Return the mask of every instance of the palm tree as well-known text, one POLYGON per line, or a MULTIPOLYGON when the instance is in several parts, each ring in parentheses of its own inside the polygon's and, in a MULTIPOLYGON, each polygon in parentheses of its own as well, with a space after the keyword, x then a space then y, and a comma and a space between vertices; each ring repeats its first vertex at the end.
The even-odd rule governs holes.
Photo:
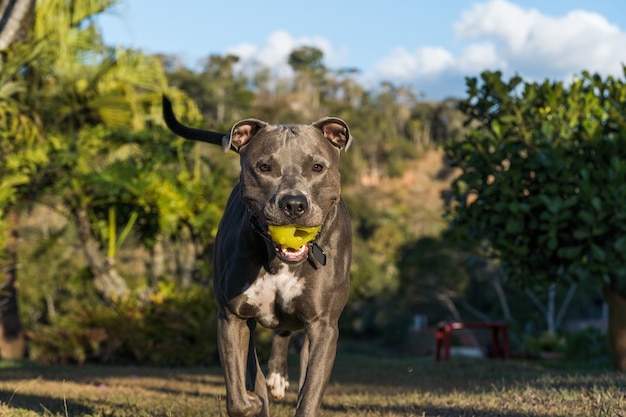
POLYGON ((2 286, 0 290, 0 310, 1 316, 0 339, 0 357, 6 359, 21 359, 24 354, 24 336, 20 319, 17 298, 17 271, 18 267, 17 250, 19 215, 17 204, 22 199, 31 177, 46 160, 45 152, 38 146, 41 138, 41 131, 36 116, 20 102, 28 85, 23 81, 22 70, 39 55, 40 49, 24 47, 17 41, 23 41, 32 20, 33 1, 6 0, 0 2, 0 81, 0 242, 3 249, 2 266, 2 286))
MULTIPOLYGON (((109 204, 114 206, 116 202, 97 200, 89 181, 103 181, 96 175, 122 155, 128 157, 139 151, 133 145, 123 141, 115 144, 105 143, 110 130, 122 128, 137 132, 160 119, 160 98, 167 81, 157 61, 138 52, 105 47, 93 17, 116 4, 116 0, 43 0, 38 3, 31 33, 27 38, 11 35, 13 40, 20 39, 3 52, 0 71, 0 122, 6 126, 2 130, 0 184, 0 228, 13 225, 6 253, 15 261, 16 230, 19 211, 16 205, 21 196, 35 197, 52 188, 58 193, 76 225, 84 254, 94 278, 94 282, 103 297, 110 300, 127 292, 127 285, 117 272, 112 258, 103 253, 102 235, 98 233, 93 220, 94 204, 109 204), (117 157, 109 157, 114 150, 117 157)), ((0 11, 19 13, 21 2, 0 3, 0 11)), ((11 15, 2 18, 0 25, 8 30, 14 26, 11 15)), ((3 269, 12 277, 6 282, 15 283, 16 268, 9 265, 3 269)), ((0 40, 10 38, 8 33, 0 32, 0 40)), ((15 292, 10 286, 7 295, 15 292)))
POLYGON ((35 0, 0 0, 0 51, 6 50, 14 43, 18 41, 24 41, 28 35, 31 29, 34 14, 35 0))
POLYGON ((34 31, 34 40, 44 39, 51 45, 31 69, 31 82, 35 87, 31 93, 30 104, 37 109, 53 147, 50 152, 55 155, 47 171, 54 180, 53 187, 76 226, 79 240, 97 289, 105 299, 112 300, 124 296, 129 290, 127 284, 116 270, 114 244, 105 244, 115 240, 114 227, 108 227, 103 233, 97 226, 97 213, 102 211, 114 213, 119 209, 115 191, 119 189, 109 175, 120 160, 129 160, 142 151, 130 140, 109 140, 117 129, 126 130, 131 135, 144 129, 159 118, 161 93, 166 88, 166 79, 156 58, 145 56, 139 52, 106 47, 92 17, 107 10, 117 2, 113 0, 44 0, 38 4, 38 11, 34 31))

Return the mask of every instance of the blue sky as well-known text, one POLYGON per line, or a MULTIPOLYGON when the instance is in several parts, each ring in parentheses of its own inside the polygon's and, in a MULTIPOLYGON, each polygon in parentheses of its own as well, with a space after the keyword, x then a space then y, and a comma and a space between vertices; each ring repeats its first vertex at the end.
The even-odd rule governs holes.
POLYGON ((476 76, 484 69, 501 70, 508 76, 518 74, 529 80, 558 79, 568 80, 583 70, 621 76, 621 64, 626 62, 626 2, 622 0, 445 0, 439 1, 397 0, 375 1, 327 0, 305 1, 268 0, 264 2, 249 0, 125 0, 110 13, 98 18, 106 43, 141 49, 149 53, 177 54, 191 68, 209 55, 233 53, 241 57, 240 71, 252 71, 260 66, 269 67, 276 76, 289 75, 286 57, 296 46, 311 45, 323 49, 327 68, 356 68, 360 70, 359 80, 370 88, 385 80, 413 87, 428 99, 440 99, 449 96, 464 97, 464 76, 476 76))

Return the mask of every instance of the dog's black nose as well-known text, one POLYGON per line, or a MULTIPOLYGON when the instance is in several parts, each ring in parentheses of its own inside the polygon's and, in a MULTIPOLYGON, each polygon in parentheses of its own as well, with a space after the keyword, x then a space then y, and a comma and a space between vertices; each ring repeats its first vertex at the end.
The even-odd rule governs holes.
POLYGON ((279 202, 280 209, 289 217, 294 219, 300 217, 307 211, 308 207, 307 198, 303 195, 288 195, 281 198, 279 202))

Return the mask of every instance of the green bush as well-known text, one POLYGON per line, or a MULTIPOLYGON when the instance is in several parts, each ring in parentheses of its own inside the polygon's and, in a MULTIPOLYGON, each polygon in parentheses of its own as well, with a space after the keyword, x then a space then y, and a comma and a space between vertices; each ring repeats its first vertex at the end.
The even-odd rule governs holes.
POLYGON ((80 363, 89 362, 112 363, 146 363, 164 365, 186 365, 208 363, 216 360, 216 308, 211 290, 197 285, 186 288, 180 288, 168 283, 159 286, 158 290, 148 295, 130 297, 111 306, 99 305, 84 305, 82 310, 74 309, 66 314, 55 318, 48 324, 37 325, 29 334, 30 342, 30 354, 33 359, 45 363, 80 363))
POLYGON ((565 352, 568 359, 583 360, 596 359, 608 355, 606 334, 595 328, 589 328, 587 329, 569 333, 566 337, 567 345, 565 352))
POLYGON ((537 335, 533 335, 527 334, 524 338, 524 350, 529 353, 556 352, 563 352, 566 347, 566 340, 562 337, 552 332, 547 331, 537 335))

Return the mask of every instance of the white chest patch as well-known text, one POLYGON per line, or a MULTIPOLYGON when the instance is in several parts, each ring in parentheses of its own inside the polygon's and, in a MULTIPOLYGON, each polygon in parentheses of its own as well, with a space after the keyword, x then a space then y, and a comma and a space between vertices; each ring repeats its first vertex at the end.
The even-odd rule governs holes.
POLYGON ((277 274, 270 274, 266 273, 253 282, 250 287, 245 290, 243 294, 248 297, 247 304, 253 305, 259 309, 257 320, 263 325, 267 327, 274 327, 278 325, 278 320, 276 316, 276 309, 279 308, 286 313, 293 313, 293 308, 292 301, 303 293, 304 286, 304 282, 296 276, 291 273, 287 265, 282 265, 277 274))

